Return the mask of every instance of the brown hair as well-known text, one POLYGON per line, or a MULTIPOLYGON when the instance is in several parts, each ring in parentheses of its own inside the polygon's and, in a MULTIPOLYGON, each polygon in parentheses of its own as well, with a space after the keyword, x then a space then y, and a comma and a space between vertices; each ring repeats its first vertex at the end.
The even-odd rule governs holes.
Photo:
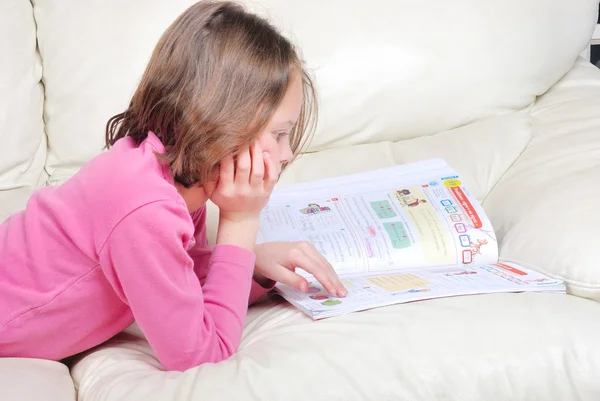
POLYGON ((177 18, 161 37, 127 109, 109 119, 106 129, 106 147, 110 148, 119 139, 129 135, 139 146, 151 130, 158 135, 165 147, 165 153, 157 156, 169 164, 175 180, 186 187, 205 183, 224 157, 249 147, 257 138, 282 100, 294 73, 302 74, 304 101, 299 118, 290 135, 290 144, 295 157, 300 153, 310 138, 316 117, 316 99, 314 86, 292 44, 264 19, 247 12, 239 4, 223 1, 200 1, 189 8, 177 18))

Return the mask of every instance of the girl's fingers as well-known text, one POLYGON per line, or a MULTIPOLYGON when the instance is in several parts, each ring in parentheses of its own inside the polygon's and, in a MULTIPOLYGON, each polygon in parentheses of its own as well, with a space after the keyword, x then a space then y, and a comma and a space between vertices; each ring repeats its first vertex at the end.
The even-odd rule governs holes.
POLYGON ((219 184, 223 184, 228 185, 233 183, 235 170, 234 165, 234 160, 232 155, 229 155, 221 162, 219 170, 219 184))
POLYGON ((242 185, 247 185, 249 181, 249 177, 251 169, 251 159, 249 149, 246 149, 238 154, 236 164, 235 179, 235 183, 242 185))
POLYGON ((264 166, 265 172, 264 177, 264 181, 266 186, 268 190, 272 190, 278 180, 278 176, 277 167, 274 161, 268 152, 263 152, 264 166))
POLYGON ((290 261, 295 267, 301 268, 314 276, 323 286, 328 293, 338 296, 345 296, 346 291, 332 268, 328 268, 327 264, 322 263, 319 259, 310 256, 310 250, 306 249, 311 247, 308 245, 300 245, 294 253, 290 261), (302 250, 300 247, 306 248, 302 250))
POLYGON ((316 249, 312 248, 315 252, 311 252, 311 256, 315 258, 317 262, 323 270, 327 272, 334 285, 337 295, 343 297, 347 295, 347 290, 333 267, 316 249))
POLYGON ((347 291, 337 274, 331 265, 327 261, 323 262, 316 258, 311 258, 314 272, 310 272, 320 281, 325 287, 325 283, 327 283, 328 287, 327 289, 330 293, 340 297, 344 297, 347 295, 347 291))
POLYGON ((280 265, 281 268, 272 273, 272 277, 268 277, 275 281, 289 286, 298 290, 302 292, 307 292, 309 286, 308 282, 305 278, 286 268, 280 265))
POLYGON ((258 144, 255 142, 250 149, 251 163, 252 164, 250 176, 250 186, 257 186, 262 184, 264 178, 265 168, 265 164, 262 151, 258 144))

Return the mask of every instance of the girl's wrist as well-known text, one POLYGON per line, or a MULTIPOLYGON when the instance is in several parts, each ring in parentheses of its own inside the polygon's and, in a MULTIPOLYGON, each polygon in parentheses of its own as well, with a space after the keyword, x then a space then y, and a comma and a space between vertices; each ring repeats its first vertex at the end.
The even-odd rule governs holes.
POLYGON ((249 219, 239 220, 221 216, 219 220, 216 242, 218 244, 224 244, 233 245, 253 251, 256 241, 257 233, 258 235, 259 221, 258 216, 254 219, 249 219))
POLYGON ((233 212, 220 212, 220 221, 223 220, 228 221, 234 223, 243 223, 258 222, 260 218, 260 213, 233 212))

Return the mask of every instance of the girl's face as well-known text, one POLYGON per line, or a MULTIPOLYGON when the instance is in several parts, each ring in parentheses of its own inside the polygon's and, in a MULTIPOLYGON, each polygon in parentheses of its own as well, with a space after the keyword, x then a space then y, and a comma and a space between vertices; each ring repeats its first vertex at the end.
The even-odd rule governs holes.
MULTIPOLYGON (((298 119, 300 114, 303 101, 303 92, 301 75, 295 72, 292 76, 289 87, 281 103, 272 116, 270 121, 258 138, 258 144, 263 152, 268 152, 272 160, 277 162, 277 175, 281 172, 282 165, 292 159, 293 155, 290 147, 289 138, 290 131, 298 119)), ((194 186, 190 188, 186 188, 176 182, 176 187, 178 191, 184 199, 190 212, 192 212, 203 206, 207 201, 211 195, 204 187, 194 186)))
POLYGON ((277 166, 279 175, 282 165, 292 159, 293 155, 290 147, 289 138, 290 131, 298 119, 300 114, 303 100, 303 95, 302 82, 300 74, 294 72, 289 87, 281 103, 272 116, 270 121, 258 139, 258 143, 263 152, 267 152, 273 161, 279 162, 277 166))

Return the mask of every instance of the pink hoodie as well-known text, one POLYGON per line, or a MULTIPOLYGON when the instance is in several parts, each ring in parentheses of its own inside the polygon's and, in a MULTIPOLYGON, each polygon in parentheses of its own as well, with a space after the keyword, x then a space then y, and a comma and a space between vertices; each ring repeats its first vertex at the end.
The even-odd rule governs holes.
POLYGON ((135 320, 166 370, 185 370, 203 363, 224 360, 238 350, 248 305, 269 291, 252 280, 255 256, 251 251, 229 245, 217 245, 211 250, 206 242, 205 207, 190 215, 183 199, 177 191, 169 167, 160 164, 154 152, 165 152, 161 142, 152 132, 138 148, 129 137, 119 140, 112 149, 93 159, 64 185, 39 189, 31 198, 25 211, 15 214, 0 225, 0 356, 27 357, 59 360, 100 344, 121 331, 135 320))

